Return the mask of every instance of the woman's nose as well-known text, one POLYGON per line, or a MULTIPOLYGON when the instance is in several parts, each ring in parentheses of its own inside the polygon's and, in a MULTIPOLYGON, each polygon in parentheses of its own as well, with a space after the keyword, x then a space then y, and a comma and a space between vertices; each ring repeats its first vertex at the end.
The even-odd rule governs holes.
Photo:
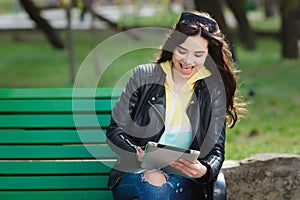
POLYGON ((187 64, 193 64, 194 61, 191 55, 186 55, 183 59, 186 65, 187 64))

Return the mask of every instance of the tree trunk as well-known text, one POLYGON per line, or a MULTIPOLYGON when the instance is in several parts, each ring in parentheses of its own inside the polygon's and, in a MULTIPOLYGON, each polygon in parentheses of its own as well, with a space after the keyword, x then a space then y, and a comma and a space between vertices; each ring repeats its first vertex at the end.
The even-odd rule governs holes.
POLYGON ((208 12, 213 18, 217 20, 219 26, 223 33, 225 33, 225 34, 229 32, 229 29, 226 23, 222 10, 219 0, 194 0, 195 9, 199 11, 201 11, 208 12))
POLYGON ((220 0, 194 0, 195 9, 199 11, 202 11, 207 12, 217 21, 220 28, 223 34, 227 36, 227 40, 229 41, 232 54, 234 58, 235 56, 233 42, 233 34, 230 30, 226 23, 225 18, 223 14, 221 5, 219 1, 220 0))
POLYGON ((281 31, 282 37, 281 36, 282 50, 282 56, 285 58, 292 58, 290 59, 298 58, 299 54, 298 45, 299 29, 299 25, 297 21, 299 21, 300 20, 298 15, 300 11, 300 8, 296 8, 286 11, 281 12, 281 31))
POLYGON ((265 14, 266 18, 272 17, 276 15, 278 11, 278 4, 277 0, 265 0, 265 14))
POLYGON ((251 28, 248 20, 246 14, 245 1, 243 0, 235 1, 237 0, 227 0, 227 1, 229 7, 232 11, 238 23, 240 35, 242 41, 247 49, 252 50, 256 48, 256 43, 254 31, 251 28))
POLYGON ((72 29, 71 24, 71 5, 66 5, 65 8, 66 12, 67 24, 67 43, 69 52, 69 56, 70 72, 72 84, 74 84, 76 75, 75 58, 75 54, 74 45, 72 29))
POLYGON ((37 27, 41 29, 46 35, 48 39, 54 48, 61 49, 65 48, 64 47, 62 40, 61 40, 56 32, 51 26, 45 19, 41 17, 39 9, 37 8, 31 0, 19 0, 21 4, 25 10, 29 15, 32 20, 36 23, 37 27))

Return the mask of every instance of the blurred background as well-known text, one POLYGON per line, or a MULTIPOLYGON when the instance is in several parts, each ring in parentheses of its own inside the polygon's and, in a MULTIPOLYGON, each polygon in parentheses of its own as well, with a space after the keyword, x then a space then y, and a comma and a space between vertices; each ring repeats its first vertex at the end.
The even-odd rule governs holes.
MULTIPOLYGON (((0 0, 0 88, 34 88, 73 87, 76 75, 86 57, 100 44, 119 33, 127 31, 124 39, 110 41, 108 48, 100 49, 91 69, 97 74, 105 68, 97 87, 114 87, 119 80, 136 65, 149 62, 155 59, 156 49, 142 48, 125 54, 112 61, 108 67, 103 66, 107 55, 116 51, 120 47, 129 48, 134 44, 148 45, 155 40, 159 46, 165 39, 161 33, 148 35, 136 32, 130 32, 133 28, 146 27, 155 27, 170 28, 176 21, 182 11, 195 9, 208 12, 218 21, 221 28, 229 40, 239 74, 240 88, 240 93, 249 104, 249 112, 247 117, 227 132, 226 159, 241 159, 259 152, 300 153, 300 82, 298 78, 300 74, 300 0, 143 0, 0 0)), ((80 87, 90 87, 89 76, 80 81, 80 87)))

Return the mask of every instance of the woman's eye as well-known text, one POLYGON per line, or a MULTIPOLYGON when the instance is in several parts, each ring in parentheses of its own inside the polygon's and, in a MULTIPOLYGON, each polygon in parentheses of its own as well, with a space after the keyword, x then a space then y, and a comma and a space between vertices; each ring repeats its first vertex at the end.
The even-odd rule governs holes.
POLYGON ((187 52, 185 50, 179 49, 178 48, 178 52, 181 54, 185 54, 187 52))
POLYGON ((202 52, 201 54, 195 54, 195 57, 202 57, 203 56, 202 52))

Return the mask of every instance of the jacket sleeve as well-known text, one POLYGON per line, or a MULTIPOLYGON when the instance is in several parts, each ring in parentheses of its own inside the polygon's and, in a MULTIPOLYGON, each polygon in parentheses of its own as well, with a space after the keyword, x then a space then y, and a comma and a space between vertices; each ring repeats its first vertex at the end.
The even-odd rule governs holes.
POLYGON ((214 88, 210 88, 211 97, 212 101, 211 102, 212 109, 210 122, 206 136, 201 148, 201 152, 204 149, 205 150, 204 155, 200 160, 201 163, 207 167, 207 173, 202 177, 197 180, 201 183, 208 183, 214 180, 214 178, 218 175, 223 163, 224 159, 225 149, 226 127, 226 95, 223 83, 219 82, 218 84, 207 84, 214 88))
POLYGON ((136 104, 139 100, 138 83, 138 74, 135 69, 133 74, 129 80, 127 84, 118 101, 112 111, 110 123, 106 133, 107 138, 107 142, 113 151, 117 153, 121 157, 131 157, 136 159, 136 152, 137 154, 135 138, 128 134, 127 134, 130 129, 131 124, 133 124, 132 120, 131 115, 134 110, 136 104))
POLYGON ((198 179, 199 182, 204 184, 209 183, 215 179, 219 173, 225 158, 224 156, 225 150, 224 151, 225 145, 225 125, 224 128, 217 141, 213 148, 209 154, 203 158, 201 158, 200 162, 207 167, 207 173, 202 177, 198 179))

